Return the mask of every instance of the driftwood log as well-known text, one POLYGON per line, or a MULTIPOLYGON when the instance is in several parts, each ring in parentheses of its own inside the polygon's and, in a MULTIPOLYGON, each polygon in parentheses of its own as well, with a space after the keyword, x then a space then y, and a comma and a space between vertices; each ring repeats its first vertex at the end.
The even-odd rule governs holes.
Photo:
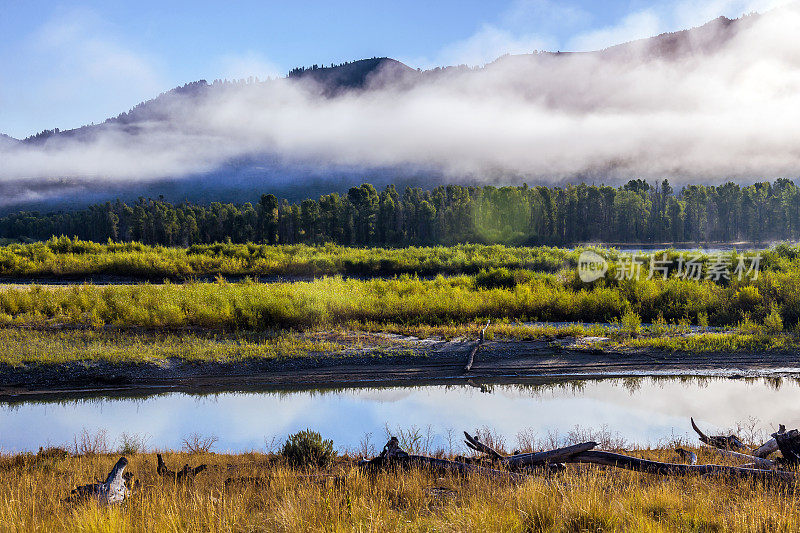
MULTIPOLYGON (((764 468, 766 463, 759 463, 756 468, 734 467, 719 465, 697 465, 697 455, 682 449, 675 450, 689 461, 690 465, 667 463, 641 459, 621 454, 604 451, 592 450, 598 445, 592 441, 550 451, 514 455, 502 458, 500 463, 511 470, 518 470, 527 466, 540 465, 549 462, 578 463, 590 463, 664 475, 701 474, 718 474, 741 477, 789 480, 796 479, 794 473, 773 471, 764 468)), ((743 454, 735 455, 756 461, 756 458, 743 454)), ((474 448, 489 448, 484 443, 474 448)), ((734 454, 737 452, 724 451, 728 454, 734 454)), ((772 461, 767 461, 772 469, 772 461)), ((471 437, 473 441, 478 439, 471 437)))
POLYGON ((104 504, 112 504, 121 503, 129 493, 124 475, 124 471, 129 462, 125 457, 121 457, 116 463, 103 482, 100 482, 79 486, 72 490, 70 495, 66 500, 72 502, 95 498, 100 502, 104 504))
POLYGON ((725 449, 710 447, 706 447, 706 449, 723 456, 735 459, 740 459, 749 461, 754 466, 752 467, 769 470, 775 468, 776 463, 768 459, 757 457, 753 455, 737 452, 725 449))
POLYGON ((654 474, 666 475, 711 474, 768 481, 781 481, 792 482, 798 479, 795 473, 791 472, 727 466, 710 464, 704 465, 691 465, 667 463, 642 459, 611 452, 591 450, 567 458, 564 462, 573 463, 588 463, 615 467, 654 474))
POLYGON ((161 454, 157 454, 157 466, 156 471, 159 476, 164 477, 177 482, 186 482, 192 479, 207 468, 207 465, 203 464, 193 468, 186 463, 180 471, 176 471, 168 470, 161 454))
POLYGON ((472 436, 467 432, 464 432, 465 438, 465 443, 467 447, 477 452, 486 454, 493 460, 497 461, 501 460, 505 457, 494 449, 480 441, 478 435, 472 436))
MULTIPOLYGON (((587 442, 553 450, 504 456, 490 446, 465 432, 466 442, 471 449, 487 455, 498 468, 487 468, 480 465, 408 454, 402 450, 396 437, 391 437, 379 456, 371 460, 364 460, 359 464, 362 468, 377 469, 392 467, 422 467, 462 475, 474 473, 495 477, 509 478, 516 480, 524 479, 522 473, 530 474, 527 468, 556 463, 571 463, 592 464, 625 469, 659 475, 716 475, 767 481, 796 482, 798 478, 794 472, 775 470, 773 462, 748 455, 722 449, 716 450, 730 457, 751 459, 754 463, 743 466, 731 466, 712 464, 697 465, 697 455, 680 448, 676 450, 689 465, 648 460, 608 451, 594 450, 598 443, 587 442)), ((796 457, 800 460, 800 433, 794 431, 776 435, 778 446, 785 445, 798 452, 796 457)), ((723 440, 717 440, 704 436, 707 440, 721 444, 723 440)), ((723 437, 725 444, 737 442, 723 437)))
POLYGON ((481 330, 479 335, 479 339, 471 350, 468 355, 466 364, 464 370, 465 373, 470 371, 472 367, 474 362, 474 358, 477 352, 480 347, 484 342, 485 338, 485 333, 488 328, 490 324, 490 320, 488 320, 486 326, 481 330))
POLYGON ((692 418, 690 418, 692 428, 699 436, 700 441, 710 446, 717 448, 731 450, 736 450, 747 449, 743 442, 735 435, 723 436, 708 436, 700 430, 692 418))
POLYGON ((800 433, 796 428, 786 432, 785 427, 781 426, 778 432, 774 433, 772 436, 776 441, 777 446, 783 456, 782 463, 786 465, 795 466, 800 464, 800 433))
POLYGON ((772 438, 751 453, 753 456, 761 458, 766 458, 773 453, 779 450, 776 439, 772 438))
POLYGON ((371 472, 389 468, 429 468, 438 472, 455 474, 463 476, 473 473, 490 477, 515 480, 521 480, 522 476, 512 472, 485 467, 479 465, 409 454, 400 448, 398 439, 392 436, 378 457, 360 462, 358 466, 371 472))
POLYGON ((549 451, 528 453, 516 453, 510 456, 505 456, 479 440, 478 435, 470 436, 468 432, 464 432, 466 445, 475 451, 488 455, 493 462, 509 470, 516 472, 527 469, 546 466, 551 470, 558 471, 563 470, 562 459, 583 451, 589 450, 597 446, 597 443, 591 442, 583 443, 549 451))

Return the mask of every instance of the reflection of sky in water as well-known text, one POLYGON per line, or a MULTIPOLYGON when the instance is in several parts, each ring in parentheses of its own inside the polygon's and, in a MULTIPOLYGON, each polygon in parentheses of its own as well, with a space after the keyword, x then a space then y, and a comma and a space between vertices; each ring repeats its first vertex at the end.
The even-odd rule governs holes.
POLYGON ((430 427, 441 445, 448 430, 471 430, 487 426, 503 435, 512 445, 519 430, 530 429, 543 438, 550 430, 563 434, 576 426, 595 429, 606 426, 627 440, 643 444, 652 443, 671 436, 689 436, 688 416, 694 416, 704 428, 726 428, 757 416, 767 429, 780 422, 790 427, 800 427, 800 412, 795 407, 800 399, 800 384, 786 379, 778 389, 766 380, 753 381, 720 379, 688 380, 643 378, 632 387, 620 379, 588 381, 577 387, 570 385, 540 388, 510 385, 494 386, 490 394, 466 385, 370 389, 349 389, 335 392, 247 393, 223 393, 205 396, 171 393, 140 399, 112 399, 0 405, 0 449, 7 451, 36 450, 40 445, 68 443, 85 428, 92 433, 103 427, 113 441, 123 432, 150 436, 149 446, 180 449, 182 438, 191 433, 219 436, 217 451, 263 449, 265 438, 276 436, 281 440, 288 434, 309 427, 334 440, 337 448, 355 448, 365 433, 372 433, 374 444, 382 444, 387 424, 390 428, 430 427))

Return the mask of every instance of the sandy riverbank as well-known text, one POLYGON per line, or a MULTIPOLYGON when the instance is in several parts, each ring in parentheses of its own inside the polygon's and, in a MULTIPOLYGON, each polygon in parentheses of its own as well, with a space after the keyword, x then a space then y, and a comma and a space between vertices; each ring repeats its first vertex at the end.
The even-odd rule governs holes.
POLYGON ((226 390, 257 387, 307 388, 445 381, 457 382, 478 379, 512 379, 670 375, 738 377, 773 375, 800 374, 800 353, 796 351, 775 350, 760 352, 715 352, 693 353, 628 348, 602 349, 581 346, 565 341, 559 345, 546 341, 496 340, 481 345, 470 371, 465 370, 466 358, 475 343, 455 341, 408 341, 399 352, 364 348, 344 355, 316 354, 295 358, 257 359, 232 362, 190 362, 174 359, 143 363, 75 362, 59 364, 0 365, 0 400, 19 399, 34 395, 70 392, 130 389, 165 390, 226 390))

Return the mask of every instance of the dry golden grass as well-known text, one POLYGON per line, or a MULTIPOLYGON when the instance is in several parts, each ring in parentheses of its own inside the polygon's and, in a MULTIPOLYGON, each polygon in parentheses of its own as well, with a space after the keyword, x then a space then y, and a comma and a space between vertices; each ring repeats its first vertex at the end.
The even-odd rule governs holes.
MULTIPOLYGON (((75 485, 93 481, 105 475, 118 457, 101 455, 24 461, 10 456, 0 457, 0 531, 519 531, 797 531, 800 527, 800 509, 795 486, 765 487, 758 483, 698 477, 664 478, 626 471, 571 465, 564 474, 533 476, 519 484, 476 477, 439 477, 429 472, 382 473, 373 478, 358 471, 346 459, 324 471, 301 472, 272 462, 263 454, 222 455, 214 454, 165 454, 169 467, 207 462, 211 467, 188 486, 176 485, 156 476, 154 454, 131 455, 129 469, 142 485, 123 505, 107 508, 92 502, 72 504, 61 501, 75 485), (224 484, 228 477, 267 477, 270 483, 259 486, 249 483, 224 484)), ((672 450, 637 451, 637 455, 674 461, 672 450)))

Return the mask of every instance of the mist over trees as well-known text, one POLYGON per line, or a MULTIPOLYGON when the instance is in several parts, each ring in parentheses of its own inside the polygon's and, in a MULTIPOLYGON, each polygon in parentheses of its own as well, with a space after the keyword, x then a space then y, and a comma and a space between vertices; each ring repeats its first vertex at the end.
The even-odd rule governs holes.
POLYGON ((21 240, 42 240, 61 235, 96 241, 135 241, 172 246, 231 241, 236 243, 257 242, 273 244, 326 243, 362 246, 449 245, 459 243, 545 244, 560 245, 591 242, 624 243, 711 242, 765 241, 800 238, 800 188, 787 178, 744 186, 729 182, 719 186, 689 185, 676 192, 667 179, 653 184, 635 179, 620 187, 585 185, 554 187, 439 186, 431 190, 408 188, 401 192, 391 185, 379 192, 371 183, 352 188, 344 195, 334 193, 292 204, 267 193, 256 203, 235 204, 215 202, 208 205, 173 204, 160 199, 141 198, 131 205, 119 201, 100 204, 82 210, 44 214, 26 211, 0 218, 0 237, 21 240))

